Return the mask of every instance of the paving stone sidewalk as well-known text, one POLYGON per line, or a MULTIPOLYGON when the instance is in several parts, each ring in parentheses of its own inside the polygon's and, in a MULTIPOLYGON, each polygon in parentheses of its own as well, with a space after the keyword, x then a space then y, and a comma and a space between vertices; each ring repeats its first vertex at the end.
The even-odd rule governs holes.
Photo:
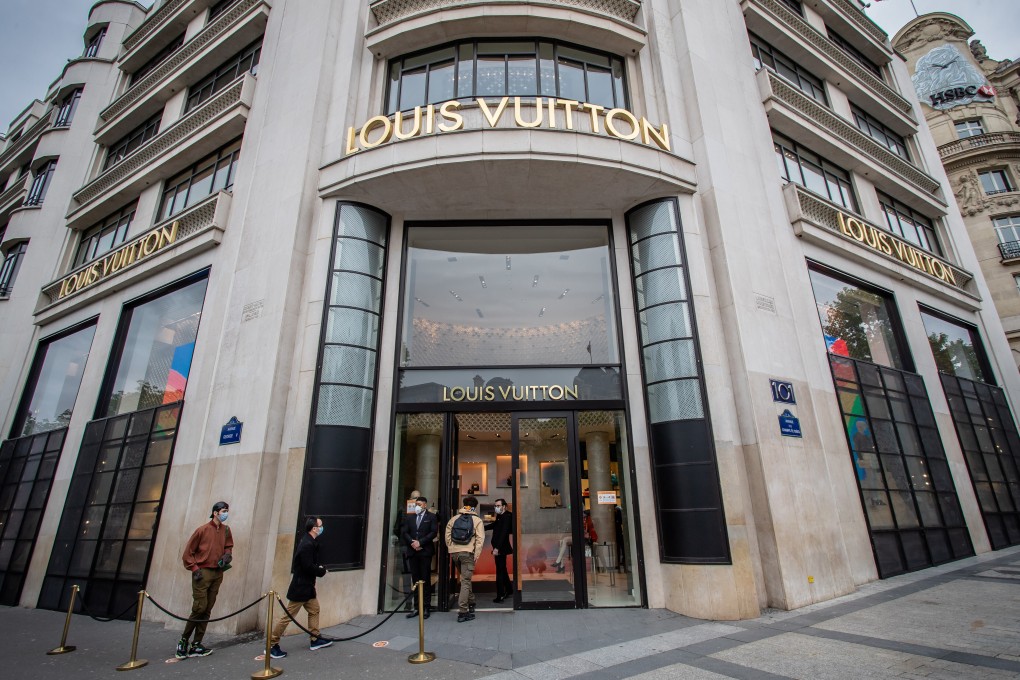
MULTIPOLYGON (((659 609, 481 612, 473 623, 456 624, 455 614, 435 613, 426 624, 426 648, 438 655, 436 662, 417 666, 406 663, 408 654, 417 650, 417 622, 397 615, 377 630, 359 639, 312 652, 303 636, 287 636, 281 644, 291 655, 272 664, 285 670, 283 678, 375 678, 380 677, 466 679, 486 676, 496 680, 534 680, 634 678, 638 679, 801 678, 807 680, 854 678, 1020 678, 1020 551, 1017 547, 866 585, 852 595, 790 612, 770 611, 755 620, 716 622, 693 619, 659 609)), ((129 658, 131 622, 98 623, 76 615, 69 644, 78 644, 78 652, 52 658, 43 654, 58 642, 64 616, 55 612, 0 607, 0 632, 10 644, 11 667, 27 678, 113 677, 115 666, 129 658)), ((211 657, 167 663, 177 634, 157 624, 143 624, 138 657, 150 659, 150 666, 131 672, 141 677, 188 677, 245 678, 262 666, 256 659, 264 644, 252 636, 207 641, 217 650, 211 657)), ((344 638, 376 625, 382 616, 366 616, 323 633, 344 638)))

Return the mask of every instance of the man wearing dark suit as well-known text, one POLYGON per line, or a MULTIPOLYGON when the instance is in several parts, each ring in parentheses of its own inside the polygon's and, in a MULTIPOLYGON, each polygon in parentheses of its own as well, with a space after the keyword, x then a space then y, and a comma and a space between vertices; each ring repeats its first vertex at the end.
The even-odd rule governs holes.
MULTIPOLYGON (((424 581, 424 618, 429 618, 431 611, 431 566, 434 553, 434 540, 438 533, 438 523, 435 515, 427 511, 427 498, 419 496, 415 501, 415 514, 405 517, 401 538, 413 582, 424 581)), ((406 616, 412 618, 418 615, 416 603, 414 607, 406 616)), ((414 602, 419 602, 416 595, 414 602)))
POLYGON ((493 602, 500 603, 513 594, 513 586, 508 574, 507 565, 507 557, 513 554, 513 548, 511 544, 511 538, 513 531, 513 515, 507 508, 505 499, 498 499, 494 502, 496 517, 494 522, 486 524, 484 528, 493 532, 491 542, 496 572, 496 586, 497 596, 493 602))

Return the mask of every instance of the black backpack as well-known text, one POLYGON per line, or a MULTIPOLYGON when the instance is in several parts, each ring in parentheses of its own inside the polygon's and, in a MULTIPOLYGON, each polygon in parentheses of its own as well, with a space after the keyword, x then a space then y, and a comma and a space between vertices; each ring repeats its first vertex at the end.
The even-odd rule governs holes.
POLYGON ((451 541, 456 544, 463 545, 467 545, 471 543, 474 536, 474 523, 473 516, 467 513, 463 513, 458 515, 457 519, 455 520, 451 529, 451 541))

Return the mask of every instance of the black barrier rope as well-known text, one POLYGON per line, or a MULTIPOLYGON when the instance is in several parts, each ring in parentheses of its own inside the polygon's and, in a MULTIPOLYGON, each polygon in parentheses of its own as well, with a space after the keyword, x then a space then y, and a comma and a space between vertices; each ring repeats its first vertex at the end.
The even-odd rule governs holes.
POLYGON ((195 619, 178 616, 167 609, 159 603, 146 591, 145 596, 155 606, 164 613, 177 620, 188 622, 203 623, 201 622, 209 623, 221 621, 237 615, 256 605, 266 598, 268 594, 263 594, 261 597, 237 611, 227 615, 215 618, 203 618, 195 619))
MULTIPOLYGON (((364 636, 372 632, 388 621, 392 616, 400 611, 400 609, 415 592, 412 592, 407 595, 402 602, 381 621, 371 628, 357 635, 344 638, 336 638, 320 635, 318 637, 319 639, 333 642, 343 642, 353 640, 364 636)), ((316 637, 313 633, 299 623, 289 611, 281 598, 277 595, 277 600, 287 616, 299 629, 312 637, 316 637)))
POLYGON ((111 622, 120 619, 133 609, 137 609, 137 602, 133 602, 124 610, 119 614, 113 617, 100 617, 91 613, 85 604, 84 599, 84 593, 77 600, 81 607, 83 613, 98 622, 111 622))

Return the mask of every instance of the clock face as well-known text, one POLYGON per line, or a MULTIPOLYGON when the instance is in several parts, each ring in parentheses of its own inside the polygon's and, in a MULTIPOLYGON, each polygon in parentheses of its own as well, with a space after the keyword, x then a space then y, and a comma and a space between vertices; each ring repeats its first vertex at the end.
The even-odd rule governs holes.
POLYGON ((935 109, 944 110, 978 101, 993 101, 995 94, 995 90, 973 64, 953 45, 948 44, 934 48, 918 60, 912 81, 920 101, 935 109))

